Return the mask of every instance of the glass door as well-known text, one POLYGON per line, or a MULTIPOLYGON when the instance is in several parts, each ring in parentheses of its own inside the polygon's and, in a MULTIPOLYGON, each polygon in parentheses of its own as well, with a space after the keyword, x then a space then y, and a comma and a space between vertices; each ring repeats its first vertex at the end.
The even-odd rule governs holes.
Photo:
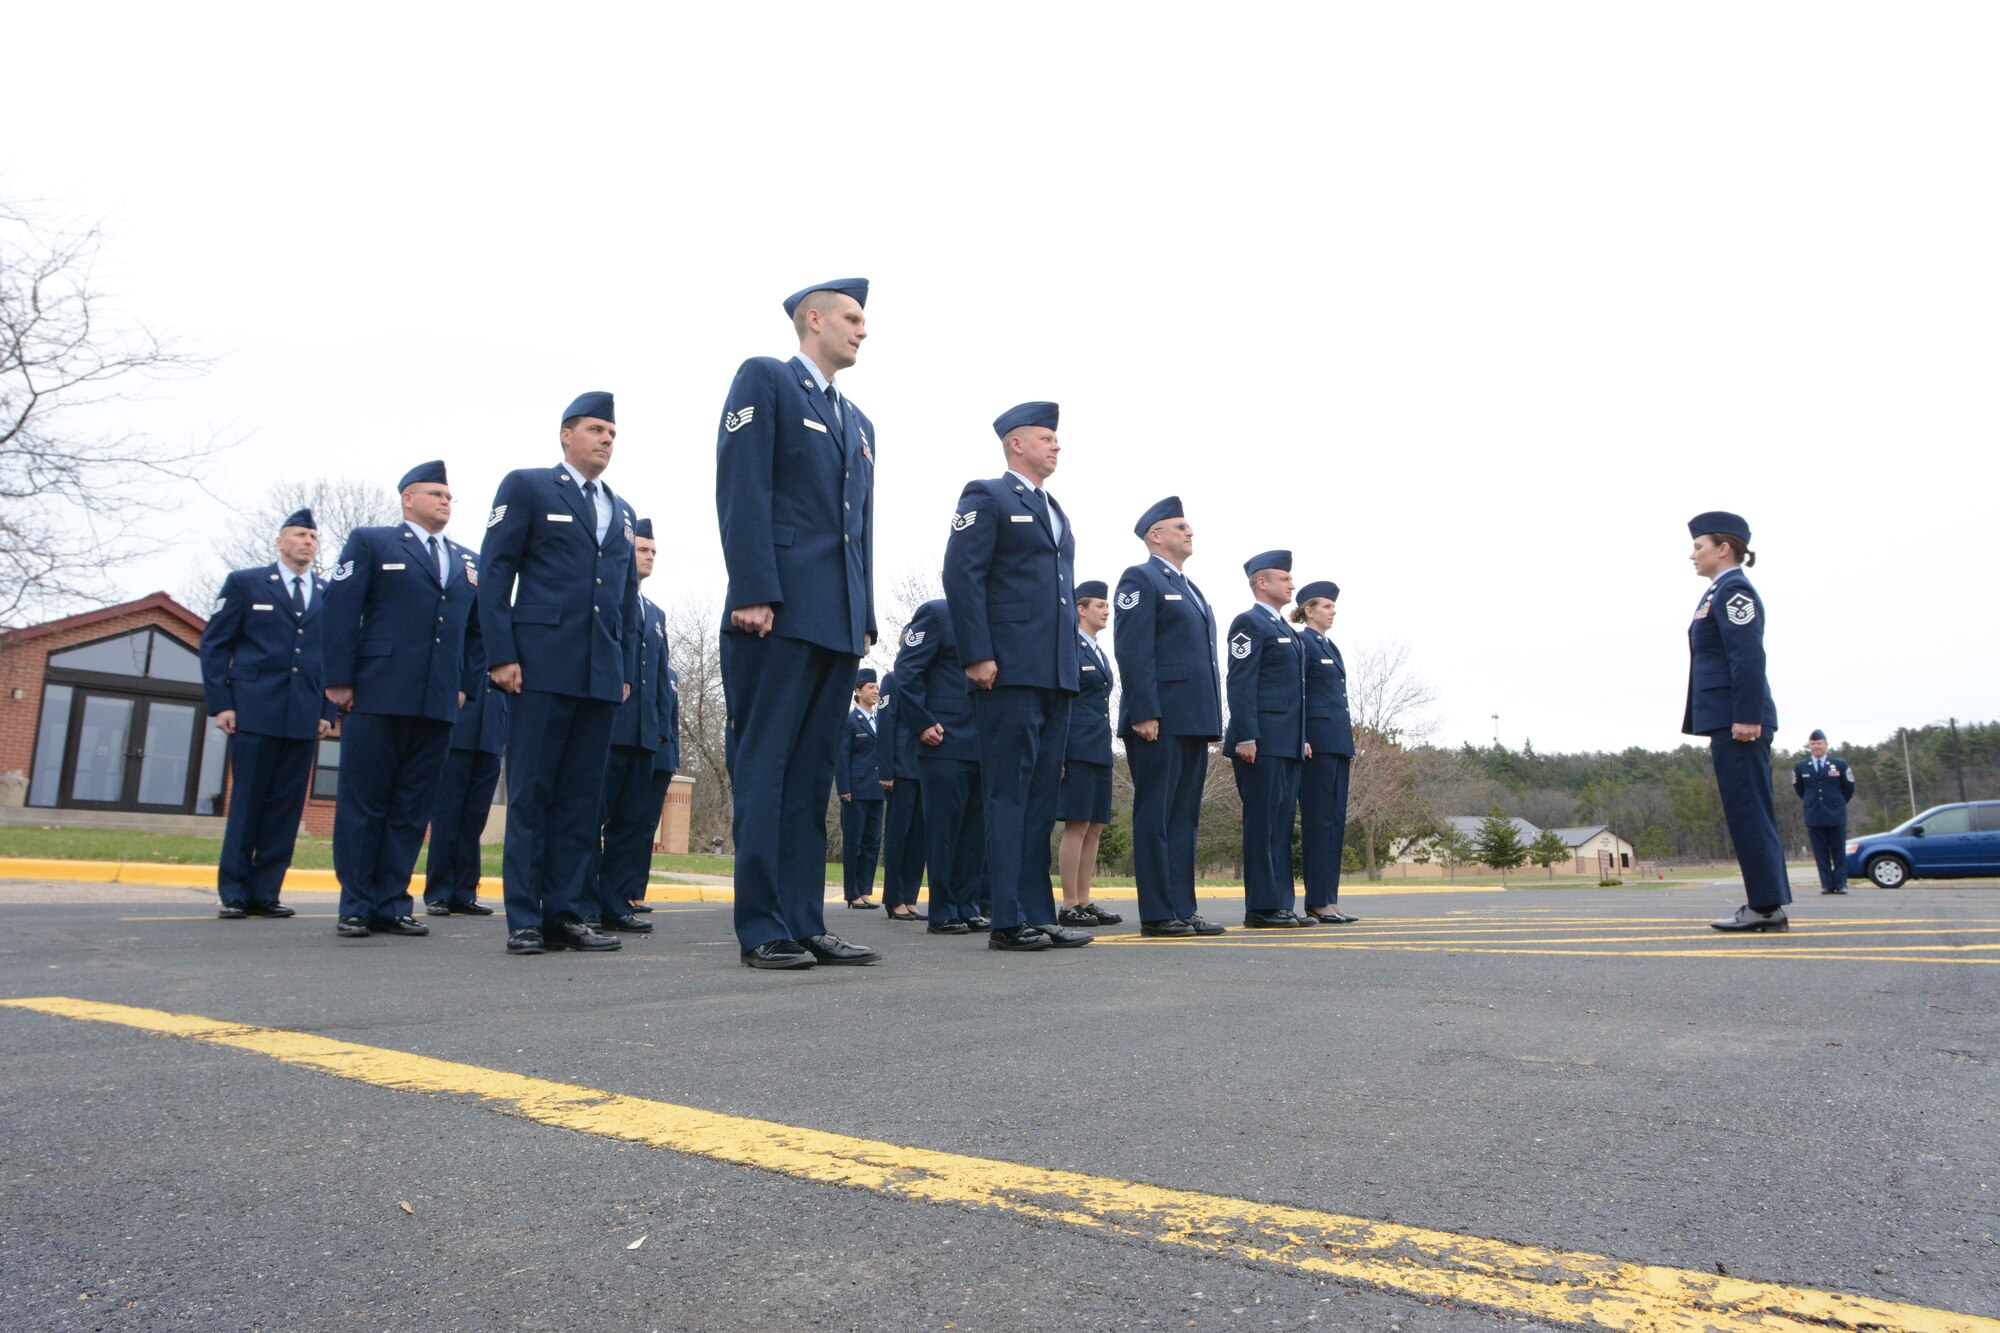
POLYGON ((193 809, 198 768, 201 707, 194 703, 78 688, 71 718, 60 805, 72 808, 187 812, 193 809))
POLYGON ((137 732, 145 738, 138 759, 136 805, 141 809, 180 811, 191 809, 191 783, 196 774, 194 763, 199 715, 196 705, 151 698, 142 705, 143 720, 137 732))
POLYGON ((126 775, 138 701, 130 697, 79 691, 78 706, 73 710, 68 781, 64 785, 64 805, 88 808, 120 808, 125 802, 126 775))

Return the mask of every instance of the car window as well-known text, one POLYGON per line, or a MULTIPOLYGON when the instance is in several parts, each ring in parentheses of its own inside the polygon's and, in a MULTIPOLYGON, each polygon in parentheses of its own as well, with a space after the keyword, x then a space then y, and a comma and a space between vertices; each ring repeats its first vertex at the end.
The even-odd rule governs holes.
POLYGON ((1925 836, 1971 833, 1971 808, 1966 806, 1944 808, 1926 816, 1922 822, 1925 836))
POLYGON ((2000 802, 1981 803, 1974 807, 1976 827, 1983 832, 2000 832, 2000 802))

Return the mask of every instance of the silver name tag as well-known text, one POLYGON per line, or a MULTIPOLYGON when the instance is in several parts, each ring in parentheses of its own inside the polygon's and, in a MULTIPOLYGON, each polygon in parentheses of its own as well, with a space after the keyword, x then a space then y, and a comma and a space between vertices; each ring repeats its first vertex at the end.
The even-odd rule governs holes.
POLYGON ((1321 658, 1321 663, 1325 665, 1334 665, 1334 659, 1326 658, 1321 658))
POLYGON ((826 426, 810 419, 802 418, 802 424, 808 428, 823 433, 829 433, 826 426))
POLYGON ((1084 664, 1081 667, 1081 671, 1092 672, 1098 670, 1094 665, 1084 664))
POLYGON ((1274 641, 1280 644, 1288 644, 1292 642, 1291 637, 1279 637, 1274 641))
POLYGON ((573 521, 573 515, 552 513, 546 516, 546 520, 550 522, 562 522, 567 523, 573 521))
POLYGON ((381 568, 385 571, 400 571, 405 569, 406 565, 402 563, 385 563, 381 568))
POLYGON ((1170 593, 1163 595, 1163 600, 1183 600, 1182 594, 1174 594, 1170 593))
POLYGON ((1018 523, 1031 523, 1035 521, 1033 515, 1010 515, 1011 521, 1018 523))
POLYGON ((273 604, 253 604, 251 608, 254 611, 268 611, 274 609, 273 604))

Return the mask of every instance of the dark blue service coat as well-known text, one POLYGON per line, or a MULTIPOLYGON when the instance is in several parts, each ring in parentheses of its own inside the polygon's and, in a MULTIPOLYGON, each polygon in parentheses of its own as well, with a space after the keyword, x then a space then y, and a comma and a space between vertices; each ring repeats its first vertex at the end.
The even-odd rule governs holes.
POLYGON ((655 753, 662 743, 666 726, 667 698, 673 694, 667 683, 665 666, 668 648, 663 611, 641 595, 641 645, 637 677, 634 681, 631 695, 613 714, 611 744, 655 753))
POLYGON ((977 763, 979 752, 971 695, 973 688, 963 670, 964 664, 956 643, 952 621, 944 599, 934 599, 921 604, 906 627, 895 666, 898 724, 908 729, 916 756, 977 763), (924 745, 919 738, 931 727, 942 724, 945 738, 939 746, 924 745))
POLYGON ((1682 731, 1696 735, 1727 731, 1736 723, 1760 724, 1767 734, 1777 728, 1777 714, 1767 679, 1764 643, 1765 606, 1741 568, 1731 568, 1718 577, 1704 593, 1689 628, 1690 674, 1682 731))
POLYGON ((665 720, 663 724, 661 745, 655 756, 654 772, 658 773, 677 774, 681 768, 681 740, 680 735, 681 715, 678 673, 669 665, 663 672, 665 690, 662 699, 665 720))
POLYGON ((1229 628, 1227 688, 1230 714, 1224 741, 1226 751, 1232 754, 1238 744, 1253 740, 1258 745, 1258 757, 1303 758, 1305 743, 1305 650, 1296 628, 1282 621, 1261 604, 1238 615, 1229 628))
POLYGON ((1078 645, 1073 604, 1074 527, 1051 497, 1040 507, 1024 483, 1011 475, 968 483, 959 499, 941 575, 958 652, 965 663, 993 660, 997 667, 996 687, 1028 687, 1075 692, 1078 687, 1078 645), (1065 518, 1062 540, 1054 536, 1051 513, 1065 518))
POLYGON ((1184 574, 1156 558, 1125 569, 1114 593, 1114 650, 1122 689, 1117 734, 1129 738, 1133 723, 1158 719, 1161 735, 1217 740, 1222 734, 1221 689, 1215 654, 1216 622, 1211 607, 1184 574))
POLYGON ((889 795, 880 784, 882 776, 880 761, 888 747, 881 735, 882 719, 879 707, 873 725, 861 709, 857 706, 849 710, 839 762, 836 767, 836 789, 841 796, 863 801, 883 801, 889 795))
POLYGON ((235 709, 238 731, 303 741, 317 738, 320 720, 333 721, 336 711, 323 695, 322 646, 327 581, 306 573, 312 591, 304 617, 294 616, 289 591, 290 571, 277 564, 233 571, 225 579, 203 631, 199 647, 207 712, 211 715, 235 709))
POLYGON ((1110 698, 1114 681, 1111 659, 1094 643, 1079 635, 1079 692, 1071 707, 1065 761, 1089 763, 1110 766, 1113 762, 1110 698))
POLYGON ((471 659, 465 652, 468 626, 476 617, 479 574, 476 552, 443 536, 445 580, 409 524, 352 529, 336 563, 327 596, 324 657, 325 685, 354 687, 351 711, 379 715, 418 716, 454 725, 460 718, 459 694, 473 698, 484 676, 485 662, 471 659))
POLYGON ((1794 786, 1802 801, 1804 820, 1807 827, 1844 827, 1847 821, 1846 811, 1855 789, 1850 765, 1845 760, 1829 754, 1821 761, 1808 756, 1794 766, 1794 786))
POLYGON ((1301 627, 1298 632, 1306 655, 1306 739, 1315 756, 1353 756, 1355 749, 1343 656, 1332 641, 1308 627, 1301 627))

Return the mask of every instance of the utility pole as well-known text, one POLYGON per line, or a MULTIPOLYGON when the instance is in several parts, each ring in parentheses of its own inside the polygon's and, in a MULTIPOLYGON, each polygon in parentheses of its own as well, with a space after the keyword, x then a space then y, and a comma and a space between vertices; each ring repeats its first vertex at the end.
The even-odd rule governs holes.
POLYGON ((1900 729, 1904 765, 1908 787, 1911 816, 1914 818, 1917 813, 1917 806, 1914 790, 1914 781, 1910 763, 1907 739, 1907 726, 1900 729))
POLYGON ((1955 717, 1948 719, 1952 743, 1953 760, 1957 775, 1958 794, 1961 802, 1967 801, 1959 741, 1955 717))
POLYGON ((1494 746, 1497 753, 1500 747, 1499 726, 1498 728, 1499 717, 1498 713, 1491 715, 1494 726, 1494 746))

